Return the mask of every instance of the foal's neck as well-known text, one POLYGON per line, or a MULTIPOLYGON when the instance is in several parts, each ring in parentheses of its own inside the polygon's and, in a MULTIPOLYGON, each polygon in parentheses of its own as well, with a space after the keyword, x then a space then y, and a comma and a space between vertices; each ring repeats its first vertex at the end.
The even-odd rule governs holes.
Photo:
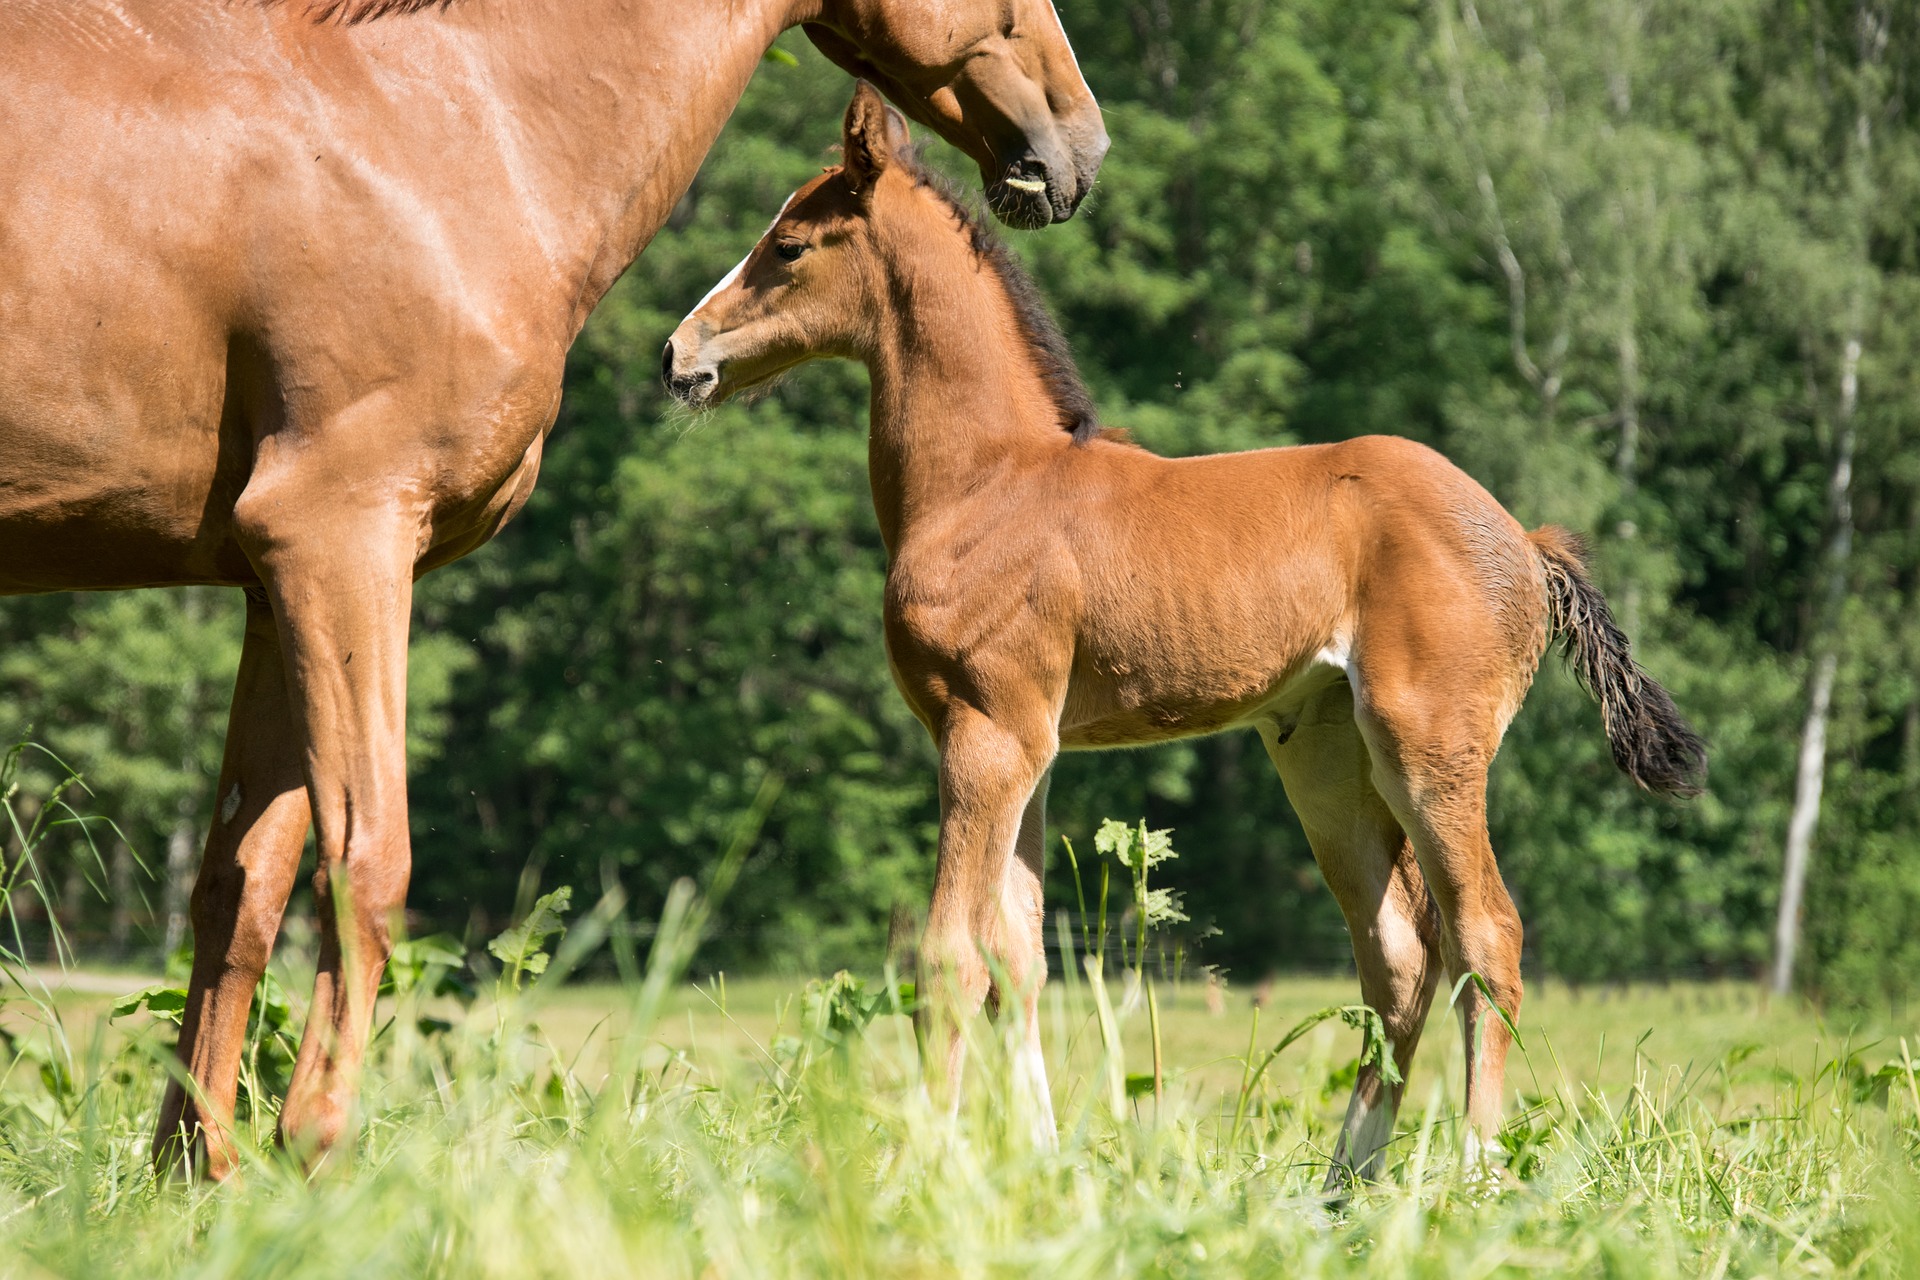
POLYGON ((864 356, 870 373, 870 481, 883 540, 892 552, 917 522, 935 515, 945 503, 1010 477, 1014 472, 1071 446, 1072 441, 1034 359, 1016 311, 997 272, 962 239, 941 240, 938 249, 917 248, 898 257, 889 270, 893 311, 880 319, 875 349, 864 356))

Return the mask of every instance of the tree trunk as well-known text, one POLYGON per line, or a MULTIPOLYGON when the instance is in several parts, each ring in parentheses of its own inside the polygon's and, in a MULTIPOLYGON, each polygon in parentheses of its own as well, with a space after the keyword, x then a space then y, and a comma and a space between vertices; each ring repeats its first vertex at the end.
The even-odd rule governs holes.
POLYGON ((1825 555, 1826 580, 1813 643, 1815 657, 1797 767, 1794 803, 1788 826, 1771 983, 1773 992, 1784 995, 1791 991, 1801 928, 1804 893, 1823 790, 1827 730, 1838 664, 1838 630, 1845 597, 1853 534, 1851 488, 1861 343, 1857 335, 1849 337, 1844 350, 1834 472, 1830 478, 1829 498, 1834 528, 1825 555))
POLYGON ((165 918, 161 955, 163 965, 179 950, 185 938, 188 925, 188 910, 194 870, 195 830, 187 805, 183 803, 181 811, 169 837, 166 870, 164 906, 165 918))
MULTIPOLYGON (((1856 439, 1860 363, 1873 268, 1868 230, 1874 199, 1872 168, 1872 113, 1876 105, 1863 96, 1856 104, 1854 126, 1845 159, 1859 257, 1846 320, 1847 334, 1842 353, 1833 468, 1828 491, 1832 530, 1825 552, 1825 580, 1809 648, 1814 660, 1796 775, 1795 800, 1788 827, 1771 986, 1776 995, 1790 992, 1801 933, 1804 897, 1823 789, 1827 731, 1839 658, 1838 649, 1854 533, 1851 487, 1856 439)), ((1887 12, 1866 0, 1861 0, 1855 11, 1858 66, 1862 71, 1882 65, 1889 32, 1887 12)))
POLYGON ((116 962, 125 962, 130 952, 133 912, 132 907, 135 891, 135 863, 131 848, 124 840, 115 840, 109 867, 109 882, 110 906, 107 943, 110 958, 116 962))

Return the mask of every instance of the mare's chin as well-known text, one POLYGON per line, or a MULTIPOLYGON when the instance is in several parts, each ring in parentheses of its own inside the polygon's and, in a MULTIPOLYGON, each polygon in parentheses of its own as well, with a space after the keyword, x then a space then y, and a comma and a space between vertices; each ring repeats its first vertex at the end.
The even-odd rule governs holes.
POLYGON ((985 190, 988 207, 1000 222, 1015 230, 1039 230, 1071 216, 1072 208, 1070 197, 1066 198, 1064 212, 1054 189, 1057 184, 1050 181, 1035 187, 1002 179, 989 184, 985 190))

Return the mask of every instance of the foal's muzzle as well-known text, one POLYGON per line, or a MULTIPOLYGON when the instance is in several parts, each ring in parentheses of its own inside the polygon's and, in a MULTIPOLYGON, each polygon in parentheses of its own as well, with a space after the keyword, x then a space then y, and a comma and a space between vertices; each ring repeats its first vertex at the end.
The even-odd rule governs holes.
POLYGON ((690 407, 701 408, 711 399, 717 387, 718 377, 716 370, 704 367, 695 367, 683 370, 679 369, 675 344, 670 338, 663 348, 661 369, 663 383, 674 397, 690 407))

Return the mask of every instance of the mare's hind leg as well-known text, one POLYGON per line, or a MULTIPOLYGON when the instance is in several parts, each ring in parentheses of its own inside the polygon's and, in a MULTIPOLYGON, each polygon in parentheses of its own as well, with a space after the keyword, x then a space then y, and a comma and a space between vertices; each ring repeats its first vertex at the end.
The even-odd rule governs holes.
POLYGON ((1359 1072, 1327 1177, 1325 1190, 1342 1193, 1354 1180, 1378 1177, 1440 970, 1438 920, 1408 840, 1391 810, 1373 786, 1370 754, 1354 722, 1351 690, 1344 681, 1314 696, 1303 709, 1299 723, 1283 742, 1273 723, 1259 725, 1262 738, 1311 843, 1316 860, 1347 921, 1364 1001, 1380 1015, 1402 1083, 1390 1085, 1378 1064, 1367 1064, 1359 1072))
POLYGON ((232 706, 213 818, 192 899, 194 963, 177 1051, 191 1086, 175 1080, 167 1087, 153 1144, 154 1161, 164 1171, 204 1158, 206 1172, 217 1180, 231 1172, 236 1155, 230 1133, 250 1002, 270 957, 303 850, 310 819, 300 740, 294 726, 278 632, 263 593, 248 591, 245 638, 232 706))
MULTIPOLYGON (((1442 921, 1442 954, 1454 983, 1470 972, 1481 976, 1506 1021, 1517 1021, 1523 992, 1520 970, 1522 927, 1495 860, 1486 825, 1487 772, 1513 703, 1510 674, 1494 664, 1473 661, 1474 645, 1451 649, 1415 645, 1387 656, 1362 658, 1355 717, 1372 755, 1374 784, 1408 835, 1442 921)), ((1478 1164, 1499 1127, 1503 1105, 1504 1072, 1511 1036, 1478 987, 1469 983, 1459 999, 1466 1061, 1467 1157, 1478 1164)))
POLYGON ((1040 1035, 1038 999, 1047 977, 1042 889, 1044 871, 1045 819, 1048 777, 1043 775, 1023 813, 1014 856, 1009 862, 1003 883, 999 918, 987 941, 987 950, 994 963, 993 986, 989 999, 995 1010, 1014 1022, 1015 1042, 1012 1061, 1014 1105, 1022 1111, 1037 1146, 1051 1150, 1056 1144, 1055 1124, 1040 1035))

